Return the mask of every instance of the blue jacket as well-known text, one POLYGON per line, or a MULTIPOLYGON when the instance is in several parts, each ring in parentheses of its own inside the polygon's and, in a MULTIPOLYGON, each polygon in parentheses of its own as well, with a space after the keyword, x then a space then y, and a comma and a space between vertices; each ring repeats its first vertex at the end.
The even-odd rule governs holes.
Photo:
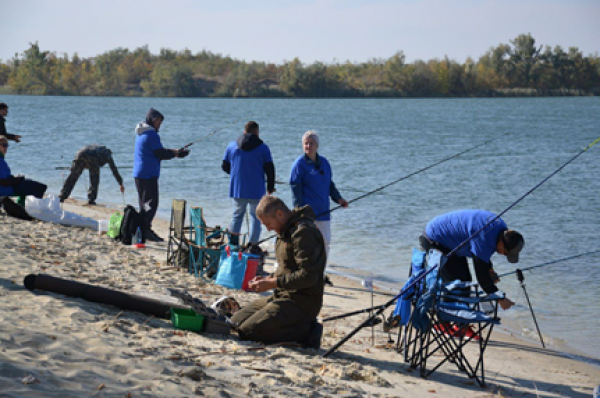
MULTIPOLYGON (((439 243, 452 251, 495 217, 494 213, 483 210, 474 210, 468 209, 450 212, 436 217, 429 222, 426 227, 425 233, 429 239, 439 243)), ((508 228, 503 219, 497 219, 483 231, 455 253, 455 255, 466 257, 476 257, 486 263, 491 263, 491 257, 496 251, 497 240, 500 233, 508 228)))
POLYGON ((165 149, 162 145, 158 132, 146 122, 141 122, 135 127, 136 134, 134 163, 133 174, 133 178, 158 178, 160 175, 160 169, 161 161, 171 159, 175 157, 175 153, 173 150, 165 149))
MULTIPOLYGON (((8 165, 3 156, 0 156, 0 180, 8 178, 12 176, 10 167, 8 165)), ((14 189, 12 185, 0 185, 0 196, 10 196, 14 195, 14 189)))
POLYGON ((326 158, 317 154, 315 163, 306 155, 301 156, 292 164, 290 179, 294 207, 301 207, 309 204, 317 216, 316 220, 323 221, 328 221, 331 217, 329 212, 330 208, 329 197, 336 203, 342 198, 332 179, 332 170, 330 165, 326 158))
POLYGON ((222 168, 226 173, 230 174, 230 188, 229 197, 237 199, 260 199, 266 194, 265 183, 265 176, 266 174, 267 189, 270 193, 274 191, 275 176, 275 170, 270 151, 267 145, 254 134, 245 133, 229 144, 225 152, 223 159, 222 168))

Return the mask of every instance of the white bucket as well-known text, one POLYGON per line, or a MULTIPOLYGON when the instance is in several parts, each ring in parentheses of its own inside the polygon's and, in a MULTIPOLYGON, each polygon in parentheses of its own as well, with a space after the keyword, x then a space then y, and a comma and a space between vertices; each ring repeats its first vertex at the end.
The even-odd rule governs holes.
POLYGON ((109 221, 107 220, 99 220, 98 223, 98 234, 106 233, 108 230, 109 221))

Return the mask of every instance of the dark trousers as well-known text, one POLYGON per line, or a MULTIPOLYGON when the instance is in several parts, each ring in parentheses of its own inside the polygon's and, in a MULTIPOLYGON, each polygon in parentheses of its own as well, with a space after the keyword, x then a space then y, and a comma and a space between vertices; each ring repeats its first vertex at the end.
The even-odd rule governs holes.
MULTIPOLYGON (((69 197, 76 183, 83 172, 86 168, 84 164, 76 159, 72 163, 71 170, 69 175, 66 180, 59 196, 60 199, 64 200, 69 197)), ((88 201, 95 201, 97 197, 100 180, 100 168, 96 167, 90 167, 88 169, 90 181, 90 186, 88 190, 88 201)))
POLYGON ((39 199, 43 198, 43 196, 47 188, 47 185, 41 183, 33 180, 26 179, 14 187, 15 195, 21 196, 25 196, 32 195, 39 199))
MULTIPOLYGON (((448 283, 458 279, 465 282, 472 282, 472 276, 469 269, 467 258, 455 255, 450 256, 452 257, 448 257, 446 263, 442 268, 440 274, 443 283, 448 283)), ((446 255, 452 251, 437 242, 432 241, 423 234, 419 239, 423 251, 428 252, 431 248, 440 251, 446 255)), ((467 295, 470 293, 468 289, 460 293, 467 295)))
POLYGON ((152 227, 152 223, 158 208, 159 202, 159 198, 158 177, 154 177, 152 178, 135 178, 135 182, 138 193, 139 205, 140 213, 143 224, 144 231, 149 231, 152 227))
POLYGON ((231 320, 238 325, 238 334, 242 340, 248 340, 260 342, 267 344, 273 344, 283 342, 300 342, 306 337, 315 318, 310 316, 293 301, 284 299, 272 300, 272 297, 258 299, 250 303, 234 314, 231 320))

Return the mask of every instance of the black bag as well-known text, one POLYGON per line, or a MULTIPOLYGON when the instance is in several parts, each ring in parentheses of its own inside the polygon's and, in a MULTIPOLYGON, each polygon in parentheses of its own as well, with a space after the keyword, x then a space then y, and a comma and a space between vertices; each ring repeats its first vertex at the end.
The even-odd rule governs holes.
POLYGON ((33 219, 27 212, 24 207, 16 203, 6 196, 1 203, 7 215, 23 220, 32 221, 33 219))
POLYGON ((145 233, 142 220, 142 216, 136 210, 133 206, 127 205, 124 210, 122 224, 121 222, 120 238, 121 242, 126 245, 132 245, 132 238, 136 233, 137 229, 140 228, 142 235, 142 242, 145 242, 145 233))

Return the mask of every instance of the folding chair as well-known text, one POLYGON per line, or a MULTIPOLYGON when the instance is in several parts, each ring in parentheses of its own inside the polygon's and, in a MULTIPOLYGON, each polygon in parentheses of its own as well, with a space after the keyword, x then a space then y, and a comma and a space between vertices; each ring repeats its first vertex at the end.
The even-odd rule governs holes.
POLYGON ((185 234, 187 228, 184 226, 186 213, 186 201, 182 199, 173 199, 172 204, 167 251, 167 264, 174 266, 179 266, 185 258, 185 251, 187 248, 187 240, 185 234))
POLYGON ((416 289, 413 297, 414 311, 410 319, 403 341, 404 359, 414 368, 418 368, 422 377, 427 377, 445 363, 452 363, 462 372, 466 373, 468 377, 473 378, 483 387, 485 386, 484 354, 494 325, 499 324, 501 320, 497 317, 498 301, 504 297, 504 293, 485 294, 478 290, 477 283, 457 281, 442 285, 438 270, 445 264, 446 257, 436 250, 430 250, 426 267, 439 266, 422 280, 423 284, 416 289), (441 356, 441 360, 431 369, 427 370, 427 362, 435 355, 441 356), (463 295, 464 289, 470 289, 468 296, 463 295), (470 341, 477 343, 466 347, 470 341))
POLYGON ((242 245, 244 245, 246 240, 246 234, 235 234, 217 227, 213 228, 208 227, 203 217, 203 211, 201 207, 192 207, 190 210, 190 219, 191 223, 189 239, 190 245, 189 268, 189 272, 194 273, 197 278, 199 276, 211 279, 216 275, 221 257, 221 251, 224 246, 231 241, 232 235, 243 235, 242 245))

